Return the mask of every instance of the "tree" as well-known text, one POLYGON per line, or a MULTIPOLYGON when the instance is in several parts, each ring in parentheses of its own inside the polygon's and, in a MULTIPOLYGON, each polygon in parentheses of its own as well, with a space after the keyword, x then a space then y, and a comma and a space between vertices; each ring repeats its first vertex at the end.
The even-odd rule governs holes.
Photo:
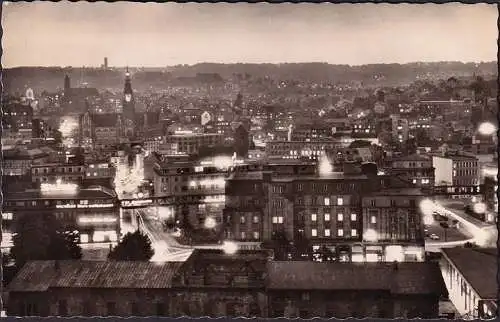
POLYGON ((62 143, 63 138, 62 134, 59 130, 55 130, 53 133, 54 142, 59 145, 60 144, 62 143))
POLYGON ((11 250, 11 254, 16 263, 16 267, 19 268, 25 263, 30 260, 51 260, 80 259, 82 256, 81 248, 78 244, 78 236, 76 232, 68 232, 63 229, 52 214, 38 214, 34 216, 25 215, 20 217, 17 223, 17 232, 13 238, 13 246, 11 250))
POLYGON ((151 242, 148 237, 144 234, 138 230, 133 233, 127 233, 122 240, 116 247, 112 249, 108 257, 111 260, 138 261, 148 261, 153 257, 154 253, 151 242))

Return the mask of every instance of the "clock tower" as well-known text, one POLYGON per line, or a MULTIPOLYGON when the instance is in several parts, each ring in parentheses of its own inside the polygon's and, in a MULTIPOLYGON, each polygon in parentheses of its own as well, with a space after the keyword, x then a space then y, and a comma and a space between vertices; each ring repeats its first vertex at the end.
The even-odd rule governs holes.
POLYGON ((125 136, 129 138, 134 137, 135 127, 135 100, 133 92, 131 83, 131 79, 129 71, 127 66, 125 77, 124 95, 123 102, 123 124, 125 131, 125 136))

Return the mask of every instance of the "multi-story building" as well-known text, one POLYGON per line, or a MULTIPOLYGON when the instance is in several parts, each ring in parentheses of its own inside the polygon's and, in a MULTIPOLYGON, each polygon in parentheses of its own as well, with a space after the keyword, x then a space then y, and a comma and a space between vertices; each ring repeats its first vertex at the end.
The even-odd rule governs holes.
POLYGON ((93 162, 87 163, 84 167, 84 186, 90 186, 97 185, 106 187, 110 188, 113 187, 113 181, 115 177, 116 173, 116 168, 111 163, 105 162, 93 162))
POLYGON ((361 317, 384 318, 437 318, 443 281, 438 268, 434 263, 365 264, 296 262, 271 261, 269 252, 240 250, 235 254, 226 254, 216 250, 195 250, 186 262, 148 263, 144 262, 52 261, 32 261, 27 263, 8 286, 7 316, 121 316, 218 317, 277 318, 312 317, 333 318, 361 317))
POLYGON ((362 262, 363 259, 370 262, 383 261, 389 262, 396 261, 400 262, 417 261, 423 261, 425 253, 422 215, 419 209, 419 203, 424 197, 420 189, 412 188, 384 188, 379 191, 373 192, 362 197, 362 210, 363 234, 362 238, 365 245, 365 254, 356 254, 362 262))
POLYGON ((414 155, 395 157, 392 159, 390 168, 388 170, 391 174, 407 180, 418 187, 430 187, 434 186, 435 180, 435 170, 433 166, 432 158, 428 156, 420 154, 414 154, 414 155))
POLYGON ((391 114, 392 128, 392 137, 394 141, 395 142, 402 143, 408 140, 409 136, 409 124, 407 119, 403 118, 396 114, 392 115, 391 114))
POLYGON ((176 152, 180 153, 193 154, 197 154, 201 147, 208 147, 220 145, 224 142, 224 136, 221 134, 216 134, 186 133, 183 134, 179 134, 167 135, 165 139, 167 145, 174 145, 176 152))
POLYGON ((38 186, 43 183, 54 183, 58 180, 62 180, 64 182, 68 182, 75 183, 81 185, 83 182, 85 175, 85 165, 81 164, 59 163, 42 163, 40 164, 32 165, 31 170, 31 174, 32 182, 37 184, 38 186))
POLYGON ((444 155, 432 157, 432 162, 435 169, 435 185, 445 185, 459 187, 474 186, 478 184, 480 175, 479 172, 478 161, 477 157, 461 154, 444 153, 444 155))
MULTIPOLYGON (((267 243, 273 241, 279 235, 292 242, 305 241, 315 250, 323 246, 329 248, 337 257, 339 261, 388 261, 386 246, 398 247, 404 254, 396 259, 403 261, 423 261, 423 233, 418 206, 419 192, 399 196, 389 188, 393 186, 392 180, 381 176, 373 178, 362 174, 335 173, 320 176, 312 174, 279 174, 269 171, 234 172, 227 181, 226 196, 226 207, 224 211, 224 217, 226 228, 226 237, 241 242, 267 243), (376 217, 375 212, 381 213, 380 221, 397 220, 400 226, 396 227, 373 226, 369 213, 376 217), (381 233, 385 238, 375 241, 363 239, 368 230, 368 235, 381 233), (376 250, 382 253, 378 258, 368 254, 376 250), (386 238, 389 233, 395 235, 386 242, 386 238), (389 211, 391 207, 396 213, 389 211)), ((405 187, 404 181, 400 187, 405 187)))
POLYGON ((326 150, 333 150, 341 147, 344 145, 340 139, 329 139, 327 140, 303 141, 271 141, 266 143, 266 153, 269 158, 296 159, 305 158, 315 160, 325 153, 326 150))
POLYGON ((116 242, 120 235, 119 209, 115 194, 111 190, 100 187, 85 189, 79 189, 73 184, 67 184, 58 182, 54 184, 45 184, 40 189, 6 194, 3 211, 11 214, 9 221, 3 220, 4 229, 11 233, 15 233, 17 223, 22 216, 47 216, 54 215, 65 230, 78 230, 81 243, 104 242, 116 242))
POLYGON ((327 138, 331 137, 332 133, 332 129, 327 123, 313 122, 309 123, 301 122, 296 124, 292 127, 291 136, 291 141, 315 141, 319 139, 327 138))
POLYGON ((30 137, 32 132, 33 124, 32 125, 33 117, 33 110, 32 106, 23 104, 19 102, 9 102, 3 106, 3 112, 2 125, 4 130, 8 130, 16 132, 23 132, 29 133, 30 137))
POLYGON ((49 158, 49 154, 45 152, 40 149, 29 149, 17 148, 14 149, 3 151, 3 160, 2 164, 4 176, 22 176, 29 175, 33 164, 42 163, 47 162, 49 158))
POLYGON ((189 224, 196 229, 203 227, 205 222, 209 217, 215 220, 219 228, 222 221, 222 212, 225 200, 225 182, 230 164, 223 164, 231 161, 230 157, 219 160, 196 162, 159 162, 154 165, 153 183, 155 196, 162 197, 172 197, 175 201, 175 205, 172 210, 178 219, 188 220, 189 224), (186 197, 192 197, 198 201, 188 203, 186 197))

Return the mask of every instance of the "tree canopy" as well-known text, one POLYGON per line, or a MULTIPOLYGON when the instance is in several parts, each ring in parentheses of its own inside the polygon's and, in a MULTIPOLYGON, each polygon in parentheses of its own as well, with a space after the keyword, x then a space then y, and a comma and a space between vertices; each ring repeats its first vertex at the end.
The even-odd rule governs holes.
POLYGON ((151 259, 154 254, 154 250, 151 243, 150 239, 144 234, 138 230, 134 232, 126 234, 118 245, 112 249, 108 256, 110 260, 137 261, 147 261, 151 259))
POLYGON ((21 216, 17 224, 17 232, 13 238, 13 246, 11 250, 11 254, 15 261, 17 268, 21 267, 24 263, 30 260, 51 260, 80 259, 82 256, 82 252, 78 242, 79 238, 77 232, 65 231, 60 225, 52 214, 32 215, 21 216))

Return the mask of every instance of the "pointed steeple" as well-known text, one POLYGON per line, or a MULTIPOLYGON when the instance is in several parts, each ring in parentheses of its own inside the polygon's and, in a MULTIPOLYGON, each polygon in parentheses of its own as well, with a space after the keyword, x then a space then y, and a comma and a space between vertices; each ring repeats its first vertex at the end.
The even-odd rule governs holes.
POLYGON ((133 94, 131 83, 131 79, 129 69, 127 65, 125 77, 125 81, 124 94, 133 94))

